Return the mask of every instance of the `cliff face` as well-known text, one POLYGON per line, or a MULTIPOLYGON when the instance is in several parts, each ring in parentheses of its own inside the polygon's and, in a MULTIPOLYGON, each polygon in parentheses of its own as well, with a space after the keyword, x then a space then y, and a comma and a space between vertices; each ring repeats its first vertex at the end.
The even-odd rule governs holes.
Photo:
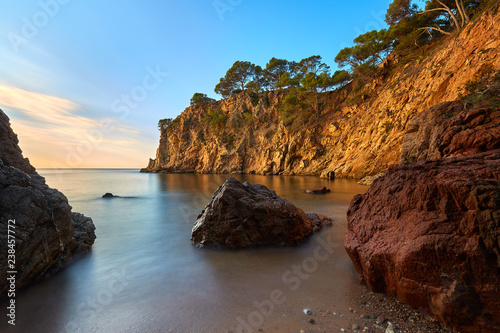
MULTIPOLYGON (((7 254, 7 246, 9 239, 15 239, 15 263, 7 261, 8 257, 4 255, 0 256, 0 264, 2 276, 7 276, 6 272, 17 270, 16 281, 17 289, 29 284, 58 269, 75 255, 89 251, 95 239, 95 227, 91 219, 79 213, 72 213, 66 197, 58 191, 47 186, 44 178, 37 174, 36 170, 23 156, 18 144, 17 136, 10 127, 9 119, 0 109, 0 224, 2 231, 0 238, 1 249, 2 253, 7 254), (13 226, 11 235, 16 237, 8 239, 8 223, 13 226), (13 264, 13 268, 7 265, 13 264)), ((0 295, 5 296, 9 287, 7 279, 3 279, 0 283, 0 295)))
POLYGON ((487 67, 500 71, 500 13, 488 12, 470 24, 458 34, 447 39, 420 59, 403 65, 397 58, 390 58, 383 64, 386 74, 357 91, 351 86, 324 95, 323 109, 319 120, 304 127, 293 128, 284 125, 279 115, 285 92, 260 93, 258 97, 241 94, 209 105, 189 107, 180 115, 177 122, 162 131, 156 159, 151 161, 144 172, 254 173, 260 174, 317 175, 324 170, 334 170, 339 177, 360 177, 376 174, 398 164, 405 131, 411 119, 419 113, 438 103, 456 100, 465 83, 487 67), (221 109, 228 118, 225 128, 217 128, 204 121, 209 107, 214 110, 221 109))

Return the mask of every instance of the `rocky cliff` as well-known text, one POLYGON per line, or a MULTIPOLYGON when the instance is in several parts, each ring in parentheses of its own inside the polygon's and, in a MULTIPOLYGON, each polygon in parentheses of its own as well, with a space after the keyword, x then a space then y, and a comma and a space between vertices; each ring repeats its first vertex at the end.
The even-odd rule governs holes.
POLYGON ((500 71, 500 12, 490 11, 474 21, 460 32, 443 40, 424 55, 408 63, 391 56, 382 64, 384 74, 375 80, 358 87, 353 83, 342 89, 322 95, 322 110, 319 119, 309 122, 303 126, 288 126, 280 115, 285 92, 270 92, 253 95, 243 93, 208 105, 188 107, 167 129, 162 131, 156 158, 142 171, 151 172, 249 173, 294 175, 317 175, 326 170, 333 170, 338 177, 360 177, 376 174, 398 164, 406 128, 414 117, 421 112, 438 103, 457 100, 462 87, 486 68, 500 71), (213 126, 206 120, 209 109, 221 111, 227 118, 224 126, 213 126))
MULTIPOLYGON (((17 290, 60 268, 75 255, 84 253, 89 251, 95 239, 95 227, 91 219, 79 213, 73 213, 66 197, 58 191, 49 187, 28 160, 23 158, 21 150, 18 145, 17 135, 11 129, 8 117, 0 109, 0 223, 1 229, 0 240, 1 248, 0 265, 2 272, 1 276, 5 277, 7 271, 17 270, 16 281, 17 290), (15 238, 15 262, 8 262, 7 251, 7 245, 15 238), (11 229, 13 238, 8 238, 8 224, 12 225, 11 229)), ((8 281, 4 277, 0 284, 0 295, 4 296, 9 288, 8 281)))

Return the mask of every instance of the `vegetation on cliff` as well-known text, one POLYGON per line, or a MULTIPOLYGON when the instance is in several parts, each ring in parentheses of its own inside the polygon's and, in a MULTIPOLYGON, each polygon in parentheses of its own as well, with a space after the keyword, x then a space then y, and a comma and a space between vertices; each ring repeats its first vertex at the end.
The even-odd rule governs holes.
MULTIPOLYGON (((306 58, 298 62, 274 58, 270 59, 264 68, 247 61, 236 61, 213 90, 224 98, 247 91, 257 93, 262 91, 277 90, 288 88, 301 88, 302 92, 315 93, 326 91, 341 87, 355 77, 373 78, 381 74, 380 65, 392 52, 399 57, 410 56, 415 59, 414 51, 419 49, 423 52, 422 46, 442 35, 449 35, 456 29, 462 29, 476 15, 496 1, 480 0, 427 0, 422 9, 413 0, 394 0, 389 6, 386 15, 387 29, 369 31, 359 36, 354 39, 354 46, 343 48, 336 57, 335 61, 339 67, 348 69, 337 71, 331 76, 329 65, 322 62, 321 56, 317 55, 306 58)), ((197 92, 191 101, 191 105, 214 101, 203 94, 197 92)))
MULTIPOLYGON (((491 102, 496 88, 491 84, 500 68, 498 25, 500 18, 497 2, 476 19, 473 15, 487 6, 485 1, 474 7, 465 2, 471 22, 459 31, 449 22, 447 28, 451 37, 434 30, 432 41, 425 29, 413 28, 427 43, 397 50, 405 41, 402 37, 390 45, 391 52, 383 59, 388 49, 379 45, 384 54, 372 55, 367 66, 360 62, 361 71, 348 64, 348 69, 331 74, 329 66, 318 55, 296 62, 273 58, 264 68, 240 63, 223 78, 222 83, 234 82, 225 88, 230 97, 218 101, 204 101, 205 94, 196 94, 202 100, 188 108, 162 132, 157 156, 144 171, 164 172, 240 173, 317 175, 326 170, 333 170, 340 177, 362 177, 376 174, 398 163, 400 151, 409 121, 421 112, 441 102, 458 100, 461 94, 467 97, 466 103, 474 103, 478 99, 491 102), (256 72, 260 72, 265 79, 256 81, 256 72), (263 92, 250 82, 263 84, 263 92)), ((372 37, 377 43, 404 26, 401 22, 438 14, 443 11, 417 12, 411 7, 398 13, 394 8, 395 1, 388 12, 389 29, 357 38, 359 50, 366 50, 372 37)))

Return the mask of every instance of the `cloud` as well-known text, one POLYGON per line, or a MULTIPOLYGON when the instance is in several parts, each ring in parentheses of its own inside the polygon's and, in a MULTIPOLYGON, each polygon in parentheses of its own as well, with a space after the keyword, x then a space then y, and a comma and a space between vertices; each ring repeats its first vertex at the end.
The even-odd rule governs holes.
POLYGON ((29 91, 6 85, 0 83, 0 105, 15 112, 11 114, 13 127, 20 139, 20 144, 26 154, 32 161, 36 167, 53 167, 54 165, 70 167, 120 166, 124 164, 131 166, 131 160, 137 158, 136 165, 141 165, 138 160, 146 160, 143 152, 133 151, 139 149, 144 150, 139 137, 140 133, 133 127, 108 118, 112 122, 112 126, 104 126, 101 121, 81 115, 82 106, 72 101, 58 97, 29 91))
POLYGON ((90 119, 73 114, 79 105, 71 101, 57 97, 28 91, 0 84, 0 104, 17 109, 34 120, 41 121, 48 124, 61 125, 74 125, 76 121, 80 126, 95 126, 96 122, 90 119))

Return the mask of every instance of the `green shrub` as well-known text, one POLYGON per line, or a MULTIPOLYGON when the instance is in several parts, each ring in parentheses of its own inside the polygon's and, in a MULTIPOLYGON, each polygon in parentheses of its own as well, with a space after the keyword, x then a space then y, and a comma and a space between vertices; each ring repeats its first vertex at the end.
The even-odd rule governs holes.
POLYGON ((205 121, 209 123, 210 127, 220 129, 225 127, 228 117, 221 109, 217 109, 215 110, 211 108, 210 107, 207 113, 204 118, 205 121))

